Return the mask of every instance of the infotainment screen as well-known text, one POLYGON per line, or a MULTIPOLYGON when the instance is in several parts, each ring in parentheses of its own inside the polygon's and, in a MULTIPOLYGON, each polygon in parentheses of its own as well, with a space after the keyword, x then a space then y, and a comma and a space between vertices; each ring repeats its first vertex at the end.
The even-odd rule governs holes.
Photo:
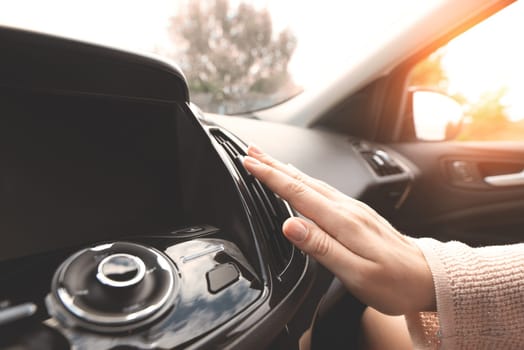
POLYGON ((175 226, 180 219, 177 176, 176 108, 174 104, 110 98, 6 91, 0 89, 0 260, 90 242, 113 239, 123 236, 163 231, 175 226))

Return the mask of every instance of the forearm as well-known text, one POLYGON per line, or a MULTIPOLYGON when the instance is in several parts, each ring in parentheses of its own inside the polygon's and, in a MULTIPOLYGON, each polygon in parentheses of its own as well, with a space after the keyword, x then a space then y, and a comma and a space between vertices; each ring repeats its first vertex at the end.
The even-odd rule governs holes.
MULTIPOLYGON (((420 247, 432 272, 435 288, 439 328, 439 338, 444 348, 454 349, 487 347, 492 348, 524 348, 524 244, 478 248, 472 248, 458 242, 443 243, 430 239, 419 239, 414 242, 420 247)), ((422 314, 416 323, 412 315, 407 317, 413 336, 421 336, 415 328, 423 322, 428 323, 422 326, 423 331, 431 335, 434 318, 428 314, 422 314)))

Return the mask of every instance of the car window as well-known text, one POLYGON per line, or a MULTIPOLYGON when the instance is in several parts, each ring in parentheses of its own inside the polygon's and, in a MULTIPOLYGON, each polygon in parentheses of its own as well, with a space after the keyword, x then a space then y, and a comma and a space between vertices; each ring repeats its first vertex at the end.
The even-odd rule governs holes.
POLYGON ((464 121, 456 137, 457 140, 471 141, 496 140, 505 141, 524 140, 524 63, 524 51, 520 46, 518 36, 524 29, 524 2, 516 2, 503 10, 462 34, 418 63, 411 72, 409 79, 409 86, 426 88, 442 91, 462 103, 464 111, 464 121))

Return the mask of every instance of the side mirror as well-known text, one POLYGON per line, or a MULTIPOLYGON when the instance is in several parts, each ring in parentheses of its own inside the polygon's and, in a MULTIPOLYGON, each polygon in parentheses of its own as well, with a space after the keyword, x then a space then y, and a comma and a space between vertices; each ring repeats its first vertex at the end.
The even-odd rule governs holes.
POLYGON ((441 141, 453 139, 457 136, 460 131, 464 114, 462 106, 459 102, 447 95, 436 91, 425 89, 416 88, 409 91, 409 95, 411 103, 414 127, 416 136, 419 140, 432 141, 441 141))

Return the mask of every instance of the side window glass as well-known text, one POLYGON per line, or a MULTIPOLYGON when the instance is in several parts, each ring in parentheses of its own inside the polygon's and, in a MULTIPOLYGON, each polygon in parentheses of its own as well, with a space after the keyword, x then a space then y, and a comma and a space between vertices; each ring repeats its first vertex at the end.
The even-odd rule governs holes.
POLYGON ((455 139, 469 141, 497 140, 504 141, 524 141, 524 51, 519 43, 519 33, 524 32, 524 2, 516 2, 456 38, 417 64, 410 74, 409 85, 411 89, 424 88, 442 92, 456 99, 463 104, 464 120, 455 139))

